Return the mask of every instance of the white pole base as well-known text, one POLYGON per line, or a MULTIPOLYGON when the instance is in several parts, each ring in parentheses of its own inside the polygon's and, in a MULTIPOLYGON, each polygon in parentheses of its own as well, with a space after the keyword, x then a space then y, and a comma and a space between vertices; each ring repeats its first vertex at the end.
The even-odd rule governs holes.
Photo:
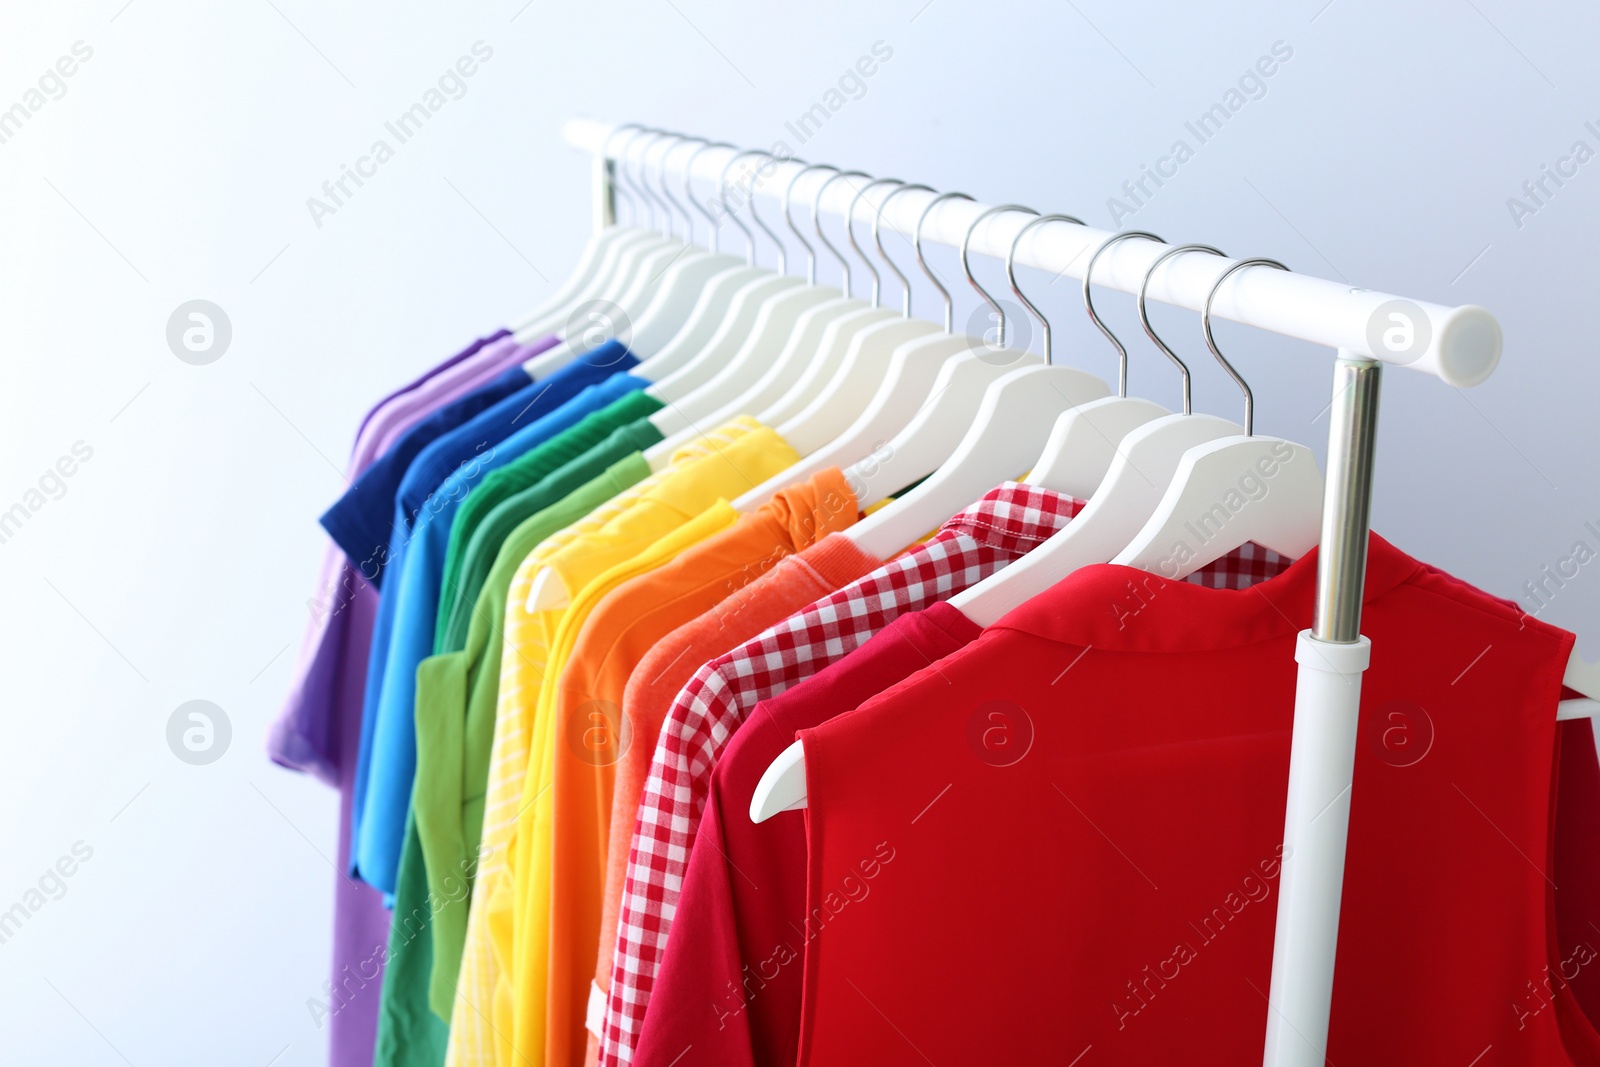
POLYGON ((1351 644, 1320 641, 1308 630, 1300 632, 1295 655, 1299 664, 1275 940, 1264 1064, 1268 1067, 1323 1067, 1325 1061, 1362 676, 1370 661, 1370 641, 1364 637, 1351 644))

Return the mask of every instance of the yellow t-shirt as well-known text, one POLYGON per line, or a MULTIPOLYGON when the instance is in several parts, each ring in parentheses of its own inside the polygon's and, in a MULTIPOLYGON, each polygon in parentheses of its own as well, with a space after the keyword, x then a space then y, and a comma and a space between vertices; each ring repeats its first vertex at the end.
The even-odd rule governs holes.
POLYGON ((465 946, 452 1013, 445 1067, 494 1067, 509 1055, 509 1042, 504 1040, 497 1060, 493 1002, 501 973, 490 933, 491 903, 499 887, 504 907, 509 907, 510 895, 505 886, 505 856, 511 839, 531 746, 532 719, 547 660, 549 644, 563 611, 527 612, 525 606, 535 579, 552 553, 579 539, 597 532, 636 503, 678 467, 726 445, 756 426, 751 420, 737 420, 675 452, 670 466, 623 491, 580 521, 549 537, 524 559, 514 577, 506 606, 496 722, 487 787, 479 867, 468 918, 465 946))
MULTIPOLYGON (((582 760, 613 759, 623 729, 620 705, 602 706, 596 702, 572 707, 560 700, 560 672, 551 671, 540 693, 540 718, 548 725, 536 756, 541 770, 535 797, 525 790, 523 800, 528 806, 518 821, 519 840, 532 833, 534 882, 525 898, 529 935, 517 944, 529 948, 528 1010, 542 1016, 535 1028, 545 1039, 547 1065, 582 1061, 583 1046, 579 1044, 573 1057, 568 1036, 570 988, 551 986, 552 926, 565 920, 554 913, 552 891, 555 864, 554 823, 561 815, 556 809, 556 765, 564 744, 582 760)), ((725 500, 720 501, 631 559, 618 564, 587 585, 561 627, 554 655, 568 665, 594 607, 610 592, 628 580, 667 563, 683 551, 735 525, 740 514, 725 500)), ((524 1000, 522 984, 517 985, 518 1006, 524 1000)))
POLYGON ((738 517, 726 501, 796 463, 799 456, 772 430, 762 427, 748 432, 729 445, 684 466, 601 533, 554 555, 547 564, 574 594, 553 641, 536 717, 534 744, 514 835, 512 861, 516 929, 512 949, 512 1042, 523 1062, 558 1067, 546 1057, 549 962, 551 825, 550 793, 554 746, 563 743, 566 725, 555 721, 559 678, 590 610, 609 589, 640 571, 627 562, 665 537, 668 542, 650 558, 658 566, 686 547, 731 525, 738 517))
POLYGON ((546 654, 538 701, 532 717, 529 753, 500 885, 490 899, 489 931, 500 973, 496 981, 491 1022, 502 1067, 544 1067, 549 914, 549 808, 540 815, 538 801, 547 796, 550 745, 560 743, 561 725, 552 721, 556 685, 579 629, 599 596, 591 596, 588 586, 721 503, 723 512, 693 526, 691 537, 672 539, 675 552, 720 529, 737 518, 725 502, 798 462, 798 454, 773 431, 751 420, 741 420, 744 431, 725 444, 714 444, 705 456, 672 466, 626 509, 599 529, 574 538, 543 559, 543 569, 562 583, 572 599, 562 612, 542 612, 538 623, 546 654))

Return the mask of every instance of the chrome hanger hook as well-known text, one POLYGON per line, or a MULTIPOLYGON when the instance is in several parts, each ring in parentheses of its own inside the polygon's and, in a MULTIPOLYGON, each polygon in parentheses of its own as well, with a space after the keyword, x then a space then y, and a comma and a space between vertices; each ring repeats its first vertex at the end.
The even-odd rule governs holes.
MULTIPOLYGON (((739 219, 737 208, 729 205, 728 200, 729 174, 739 160, 749 157, 760 156, 772 161, 777 160, 772 154, 759 149, 748 149, 736 152, 724 166, 719 182, 719 202, 725 214, 741 231, 745 237, 747 263, 753 267, 756 263, 754 240, 751 230, 739 219)), ((786 273, 786 251, 784 245, 761 219, 754 209, 753 179, 749 201, 750 212, 754 221, 774 242, 777 247, 779 262, 779 274, 786 273)))
POLYGON ((637 224, 648 229, 654 229, 654 218, 652 202, 644 191, 640 188, 632 169, 631 154, 642 141, 647 144, 652 132, 646 127, 638 126, 630 137, 619 149, 617 160, 617 172, 619 179, 631 192, 637 216, 637 224))
POLYGON ((946 333, 953 333, 953 303, 950 293, 927 264, 921 245, 921 234, 924 223, 935 206, 948 199, 961 199, 975 202, 972 196, 959 192, 949 192, 935 196, 925 207, 918 220, 913 232, 913 247, 920 267, 942 296, 944 303, 944 325, 946 333))
POLYGON ((628 139, 623 145, 630 143, 644 129, 639 123, 627 123, 614 127, 607 135, 601 146, 601 158, 605 160, 609 171, 614 199, 617 192, 621 192, 627 205, 630 224, 637 225, 639 213, 638 202, 634 192, 625 180, 625 169, 620 162, 620 152, 614 156, 611 152, 612 142, 619 134, 627 133, 628 139))
MULTIPOLYGON (((774 230, 761 217, 756 209, 756 186, 768 164, 763 164, 752 172, 749 179, 748 194, 748 207, 752 220, 779 249, 779 273, 786 273, 786 264, 787 260, 786 247, 774 230)), ((785 160, 769 152, 758 152, 757 154, 766 156, 773 167, 785 160)))
POLYGON ((887 253, 882 243, 880 226, 889 202, 902 193, 914 190, 926 191, 932 193, 937 192, 932 187, 921 184, 906 184, 902 183, 900 187, 887 194, 877 206, 871 229, 874 242, 880 256, 902 285, 902 316, 909 318, 911 314, 911 291, 908 279, 887 253))
MULTIPOLYGON (((659 196, 662 214, 666 214, 667 228, 661 232, 672 238, 672 210, 675 202, 667 190, 667 155, 673 154, 671 150, 683 143, 683 134, 673 133, 669 130, 657 130, 660 140, 638 154, 642 168, 637 181, 650 190, 650 172, 652 167, 656 173, 656 189, 651 190, 651 194, 659 196), (650 163, 650 153, 662 148, 661 157, 655 163, 650 163)), ((676 206, 688 219, 688 211, 683 211, 683 204, 676 206)))
POLYGON ((795 225, 790 214, 790 206, 793 189, 801 176, 813 170, 826 170, 838 172, 839 168, 826 164, 810 164, 804 166, 792 176, 784 191, 782 199, 782 212, 784 220, 807 254, 807 282, 813 286, 816 282, 816 258, 815 251, 795 225))
POLYGON ((1117 351, 1119 359, 1118 396, 1127 398, 1128 356, 1126 348, 1120 340, 1101 320, 1093 305, 1091 280, 1095 264, 1103 253, 1118 242, 1133 238, 1142 238, 1165 244, 1164 239, 1155 234, 1143 231, 1126 231, 1114 235, 1101 244, 1090 257, 1083 278, 1082 292, 1085 309, 1093 324, 1111 343, 1117 351))
POLYGON ((1224 369, 1239 387, 1243 395, 1245 408, 1244 424, 1246 436, 1253 436, 1253 393, 1246 381, 1220 351, 1213 337, 1210 320, 1213 300, 1224 281, 1236 272, 1251 266, 1267 266, 1284 271, 1291 270, 1284 263, 1268 258, 1258 257, 1239 261, 1231 265, 1221 274, 1213 285, 1202 308, 1201 317, 1202 332, 1209 349, 1224 369))
POLYGON ((693 164, 699 155, 710 149, 719 148, 737 151, 736 146, 723 142, 704 141, 689 157, 685 162, 683 188, 684 194, 689 203, 706 218, 711 227, 710 248, 713 253, 719 252, 720 221, 694 196, 692 185, 693 164))
POLYGON ((1185 244, 1168 249, 1157 258, 1146 272, 1137 294, 1136 303, 1139 318, 1146 334, 1179 369, 1182 377, 1183 406, 1182 413, 1186 415, 1192 414, 1192 380, 1188 367, 1154 331, 1147 312, 1147 290, 1155 271, 1168 259, 1187 252, 1200 251, 1226 258, 1225 253, 1211 246, 1202 244, 1185 244))
POLYGON ((1026 223, 1015 237, 1005 258, 1006 275, 1012 292, 1027 311, 1041 322, 1043 353, 1046 365, 1051 364, 1053 351, 1051 326, 1048 320, 1019 288, 1014 271, 1016 250, 1021 240, 1031 229, 1050 221, 1060 221, 1072 223, 1079 226, 1087 226, 1082 220, 1072 216, 1061 214, 1040 215, 1026 223))
MULTIPOLYGON (((644 178, 641 162, 641 170, 636 173, 630 169, 629 178, 635 189, 640 195, 648 210, 648 225, 650 229, 658 229, 656 219, 657 207, 665 208, 644 178)), ((640 149, 640 159, 645 160, 655 141, 665 136, 664 131, 643 126, 640 133, 640 138, 630 142, 624 149, 625 154, 636 147, 640 149)), ((629 166, 633 166, 630 159, 629 166)))
MULTIPOLYGON (((827 188, 834 182, 845 178, 856 177, 866 178, 870 181, 872 176, 861 171, 841 171, 826 179, 817 189, 813 197, 811 208, 811 218, 814 230, 818 239, 839 262, 842 273, 842 281, 841 288, 845 297, 851 297, 850 267, 846 258, 826 237, 820 225, 820 208, 821 200, 827 188)), ((847 213, 845 220, 847 231, 849 227, 849 218, 847 213)))
MULTIPOLYGON (((709 147, 710 143, 707 138, 687 135, 673 135, 679 137, 679 141, 667 149, 662 158, 662 172, 660 177, 661 191, 668 201, 683 214, 686 225, 685 242, 692 244, 694 240, 694 219, 689 210, 672 195, 667 183, 669 172, 669 163, 673 153, 684 146, 697 144, 702 146, 692 154, 696 155, 705 147, 709 147)), ((688 170, 685 166, 685 186, 687 187, 688 170)))
POLYGON ((981 224, 990 217, 1008 212, 1023 212, 1037 216, 1039 213, 1034 209, 1021 205, 1007 204, 990 208, 981 213, 968 228, 960 245, 960 260, 962 268, 968 282, 995 313, 998 321, 997 332, 997 348, 1004 349, 1006 334, 1005 329, 1006 323, 1004 309, 976 280, 970 267, 969 252, 971 238, 981 224))
POLYGON ((847 237, 852 248, 862 261, 872 278, 871 289, 871 303, 874 308, 880 307, 881 277, 876 267, 862 249, 856 238, 853 228, 856 207, 866 192, 877 185, 886 184, 905 185, 903 181, 893 178, 883 178, 872 180, 857 190, 847 209, 845 217, 847 237))

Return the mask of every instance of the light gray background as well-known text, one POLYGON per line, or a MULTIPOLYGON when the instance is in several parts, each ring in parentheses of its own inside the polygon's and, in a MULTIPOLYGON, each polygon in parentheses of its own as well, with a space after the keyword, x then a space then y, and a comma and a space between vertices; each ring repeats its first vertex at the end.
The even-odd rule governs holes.
MULTIPOLYGON (((11 906, 79 839, 94 855, 0 952, 0 1040, 8 1063, 312 1065, 325 1045, 305 1006, 326 975, 336 806, 325 787, 267 764, 260 741, 287 688, 322 538, 314 518, 341 490, 340 467, 361 414, 379 396, 476 335, 529 310, 567 274, 589 232, 589 164, 559 137, 568 116, 637 120, 757 146, 785 139, 802 156, 1111 223, 1107 202, 1280 39, 1294 57, 1127 225, 1284 260, 1296 269, 1438 303, 1481 303, 1499 314, 1507 341, 1501 371, 1469 395, 1405 370, 1386 376, 1375 527, 1409 552, 1507 597, 1583 542, 1600 549, 1593 293, 1600 161, 1590 161, 1519 228, 1506 202, 1600 123, 1593 6, 1477 0, 1160 3, 812 0, 785 13, 718 0, 619 3, 313 4, 303 0, 104 0, 6 6, 0 37, 0 108, 12 106, 79 39, 94 55, 0 152, 5 225, 0 255, 0 511, 16 502, 80 439, 94 455, 1 551, 6 736, 0 760, 0 910, 11 906), (305 204, 480 38, 495 54, 446 107, 335 215, 315 226, 305 204), (232 719, 233 748, 209 767, 180 763, 166 747, 167 716, 194 698, 217 702, 232 719), (223 306, 234 327, 230 351, 207 367, 177 360, 164 341, 168 315, 195 298, 223 306), (894 56, 803 147, 784 130, 879 40, 894 56)), ((1325 448, 1328 354, 1228 325, 1218 333, 1258 392, 1259 429, 1325 448)), ((1059 328, 1058 358, 1110 375, 1110 350, 1084 323, 1074 287, 1026 277, 1059 328)), ((1600 565, 1590 564, 1542 612, 1600 655, 1600 565)), ((1138 335, 1128 297, 1106 296, 1106 316, 1131 339, 1135 391, 1175 404, 1176 380, 1138 335)), ((1237 397, 1220 373, 1197 358, 1197 408, 1237 416, 1237 397)), ((1156 318, 1182 351, 1197 352, 1195 316, 1166 307, 1156 318)), ((958 284, 958 323, 975 304, 958 284)))

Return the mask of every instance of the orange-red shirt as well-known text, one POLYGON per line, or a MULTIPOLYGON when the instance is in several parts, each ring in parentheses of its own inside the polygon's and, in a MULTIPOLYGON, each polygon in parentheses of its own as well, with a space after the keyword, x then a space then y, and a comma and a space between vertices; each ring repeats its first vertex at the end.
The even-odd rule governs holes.
POLYGON ((599 944, 616 765, 632 748, 645 746, 638 756, 646 767, 661 721, 629 721, 621 710, 629 677, 657 640, 711 608, 786 557, 855 522, 858 514, 855 496, 836 467, 780 492, 771 502, 656 569, 629 579, 605 595, 589 615, 560 679, 552 723, 563 739, 554 746, 550 928, 545 1061, 550 1066, 580 1063, 588 1043, 585 1024, 599 944))

